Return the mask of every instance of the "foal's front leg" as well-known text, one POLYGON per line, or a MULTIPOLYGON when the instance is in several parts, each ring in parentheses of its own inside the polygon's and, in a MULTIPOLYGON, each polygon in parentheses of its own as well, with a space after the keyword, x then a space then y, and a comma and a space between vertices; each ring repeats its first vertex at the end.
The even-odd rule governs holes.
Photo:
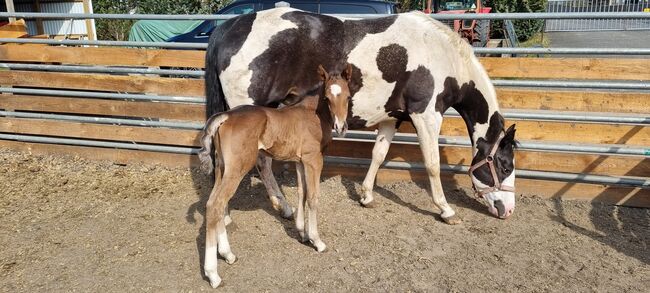
POLYGON ((266 189, 270 200, 275 210, 281 211, 282 218, 290 219, 293 214, 293 210, 286 200, 275 179, 274 175, 272 171, 272 158, 259 154, 257 162, 256 167, 266 189))
POLYGON ((317 223, 317 219, 318 201, 320 193, 320 177, 323 165, 323 159, 321 154, 307 161, 303 161, 305 169, 305 178, 307 190, 307 207, 308 227, 307 232, 309 239, 319 253, 326 250, 326 245, 321 240, 318 232, 317 223))

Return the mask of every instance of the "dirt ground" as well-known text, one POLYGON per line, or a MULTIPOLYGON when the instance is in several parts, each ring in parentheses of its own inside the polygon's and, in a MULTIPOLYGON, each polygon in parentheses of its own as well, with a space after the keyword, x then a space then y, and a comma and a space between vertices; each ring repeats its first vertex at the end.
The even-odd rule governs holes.
MULTIPOLYGON (((486 208, 463 190, 450 186, 446 190, 448 200, 465 221, 459 226, 450 226, 441 222, 424 187, 408 182, 377 187, 379 207, 372 209, 361 208, 356 202, 359 183, 337 177, 323 178, 319 229, 328 249, 323 255, 299 242, 292 221, 282 219, 272 210, 259 180, 248 175, 231 202, 231 214, 235 224, 229 226, 230 243, 239 260, 231 266, 219 260, 219 272, 225 284, 217 290, 222 292, 299 291, 337 292, 360 291, 398 292, 539 291, 560 291, 641 292, 650 287, 650 210, 608 206, 593 203, 520 198, 514 215, 505 221, 490 217, 486 208)), ((177 292, 214 291, 202 276, 204 206, 209 188, 207 177, 187 170, 148 166, 120 166, 66 157, 45 157, 0 150, 0 292, 57 291, 106 292, 154 291, 177 292)), ((293 174, 277 176, 290 202, 295 205, 296 192, 293 174)))

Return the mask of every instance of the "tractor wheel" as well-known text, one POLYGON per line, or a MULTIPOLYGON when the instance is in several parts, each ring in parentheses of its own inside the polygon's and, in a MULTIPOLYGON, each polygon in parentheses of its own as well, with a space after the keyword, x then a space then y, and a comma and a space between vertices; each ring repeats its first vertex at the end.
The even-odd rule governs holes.
POLYGON ((477 20, 476 22, 475 29, 474 27, 475 32, 476 40, 473 41, 472 46, 475 47, 484 47, 486 46, 489 39, 490 29, 490 20, 477 20))

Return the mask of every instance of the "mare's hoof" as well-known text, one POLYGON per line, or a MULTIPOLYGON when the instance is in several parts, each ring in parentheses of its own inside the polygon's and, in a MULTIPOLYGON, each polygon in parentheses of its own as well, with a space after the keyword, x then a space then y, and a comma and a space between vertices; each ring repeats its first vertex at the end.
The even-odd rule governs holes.
POLYGON ((375 208, 379 206, 379 205, 375 200, 367 201, 367 202, 362 199, 360 202, 361 205, 366 208, 375 208))
POLYGON ((326 251, 327 249, 326 245, 321 241, 317 241, 317 242, 313 244, 317 251, 317 252, 321 253, 326 251))
POLYGON ((287 208, 282 211, 281 216, 282 218, 290 220, 294 220, 295 208, 287 208))
POLYGON ((447 218, 441 218, 443 219, 445 223, 452 225, 457 225, 462 223, 462 219, 457 215, 454 215, 447 218))

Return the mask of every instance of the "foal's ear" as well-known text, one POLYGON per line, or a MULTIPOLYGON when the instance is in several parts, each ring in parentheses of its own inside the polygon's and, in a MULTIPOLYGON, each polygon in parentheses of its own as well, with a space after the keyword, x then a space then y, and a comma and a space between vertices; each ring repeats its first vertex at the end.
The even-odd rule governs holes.
POLYGON ((352 76, 352 65, 349 63, 347 63, 346 69, 344 71, 342 75, 348 82, 351 80, 352 76))
POLYGON ((329 76, 327 72, 323 67, 324 66, 320 65, 318 67, 318 72, 320 77, 322 81, 327 81, 329 78, 329 76))

